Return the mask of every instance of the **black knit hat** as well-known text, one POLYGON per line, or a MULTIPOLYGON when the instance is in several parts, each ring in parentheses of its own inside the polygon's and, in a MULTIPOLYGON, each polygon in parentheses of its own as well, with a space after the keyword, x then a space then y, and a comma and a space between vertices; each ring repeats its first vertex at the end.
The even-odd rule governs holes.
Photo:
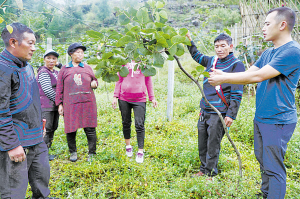
POLYGON ((69 53, 74 52, 75 49, 80 48, 84 51, 86 50, 86 47, 84 46, 80 43, 76 42, 77 43, 72 43, 68 48, 68 53, 71 57, 71 54, 69 53))

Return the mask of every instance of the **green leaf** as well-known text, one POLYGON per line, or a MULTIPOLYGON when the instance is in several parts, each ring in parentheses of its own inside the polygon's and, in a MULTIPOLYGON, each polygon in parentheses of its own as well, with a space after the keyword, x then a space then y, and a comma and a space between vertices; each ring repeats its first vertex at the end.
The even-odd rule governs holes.
POLYGON ((1 24, 4 20, 1 16, 0 18, 0 22, 1 24))
POLYGON ((168 46, 168 44, 166 40, 162 35, 157 32, 155 34, 155 38, 157 41, 157 43, 162 45, 162 46, 167 48, 168 46))
POLYGON ((130 36, 132 40, 135 40, 135 33, 131 31, 129 31, 125 34, 129 36, 130 36))
POLYGON ((209 77, 210 76, 208 72, 206 71, 202 73, 204 76, 205 77, 209 77))
POLYGON ((155 24, 157 28, 161 28, 167 25, 164 24, 159 22, 155 22, 155 24))
POLYGON ((131 29, 131 28, 135 27, 130 23, 126 25, 126 27, 128 30, 129 32, 131 29))
POLYGON ((174 43, 181 43, 185 41, 185 37, 183 36, 177 35, 173 37, 172 37, 171 41, 174 43))
POLYGON ((121 77, 126 77, 129 73, 129 71, 127 67, 122 67, 119 73, 121 77))
POLYGON ((114 49, 111 51, 115 54, 121 54, 123 52, 119 50, 115 48, 116 49, 114 49))
POLYGON ((158 44, 154 47, 156 47, 156 51, 158 51, 159 52, 164 50, 166 48, 160 44, 158 44))
POLYGON ((168 19, 167 12, 165 10, 161 10, 159 13, 160 16, 165 19, 168 19))
POLYGON ((138 49, 135 49, 133 54, 133 58, 136 59, 140 56, 138 49))
POLYGON ((157 1, 156 4, 156 8, 158 9, 163 8, 165 4, 163 2, 159 1, 157 1))
POLYGON ((98 64, 100 61, 98 58, 94 57, 87 60, 88 65, 89 64, 98 64))
POLYGON ((107 67, 107 61, 105 61, 103 60, 99 62, 96 67, 97 70, 102 68, 102 69, 107 67))
POLYGON ((108 53, 104 53, 102 57, 102 59, 107 59, 114 55, 112 52, 106 52, 108 53))
POLYGON ((155 6, 155 1, 154 0, 150 0, 147 2, 151 8, 154 8, 155 6))
POLYGON ((132 41, 132 37, 128 35, 126 35, 124 36, 118 40, 117 44, 115 45, 118 47, 124 46, 126 44, 132 41))
POLYGON ((217 33, 217 30, 210 30, 210 32, 215 33, 217 33))
POLYGON ((93 30, 89 30, 85 32, 87 33, 87 35, 93 38, 102 39, 103 38, 103 34, 99 32, 93 30))
POLYGON ((140 8, 137 12, 136 16, 138 20, 141 24, 147 23, 149 21, 148 10, 145 8, 140 8))
POLYGON ((172 57, 176 54, 177 50, 177 45, 173 45, 168 51, 172 57))
POLYGON ((122 15, 119 15, 119 19, 118 17, 120 25, 128 25, 126 24, 130 23, 130 19, 124 14, 120 14, 122 15))
POLYGON ((183 55, 184 53, 184 48, 183 44, 177 44, 177 50, 176 55, 179 56, 183 55))
POLYGON ((231 36, 231 31, 229 29, 225 28, 224 27, 224 31, 230 36, 231 36))
POLYGON ((184 36, 188 33, 188 29, 184 28, 182 28, 179 30, 179 34, 182 36, 184 36))
POLYGON ((195 77, 197 76, 197 71, 193 70, 191 73, 192 76, 195 77))
POLYGON ((169 55, 168 54, 168 59, 167 60, 173 61, 175 58, 173 56, 169 55))
POLYGON ((164 63, 165 59, 164 58, 161 54, 156 52, 156 53, 153 54, 153 65, 158 67, 162 67, 164 63))
POLYGON ((134 51, 136 47, 134 43, 128 43, 125 48, 124 50, 126 54, 127 53, 128 54, 134 51))
POLYGON ((130 7, 128 11, 128 13, 132 16, 136 16, 137 10, 132 7, 130 7))
POLYGON ((148 29, 144 29, 140 31, 146 33, 151 33, 156 32, 156 29, 154 29, 148 28, 150 29, 146 28, 148 29))
POLYGON ((146 24, 146 28, 149 29, 156 29, 156 27, 154 23, 152 22, 150 22, 146 24))
POLYGON ((154 39, 152 40, 147 44, 149 45, 156 44, 158 42, 156 41, 158 40, 154 39))
POLYGON ((196 70, 201 73, 204 71, 204 67, 201 65, 200 65, 196 67, 196 70))
POLYGON ((116 74, 109 74, 109 78, 110 82, 117 82, 119 80, 119 76, 116 74))
POLYGON ((110 57, 110 61, 112 62, 116 65, 123 65, 127 64, 127 61, 123 56, 119 55, 115 55, 110 57))
POLYGON ((112 34, 112 35, 108 37, 111 39, 118 40, 124 35, 120 34, 112 34))
POLYGON ((156 75, 156 69, 153 67, 150 66, 146 67, 143 71, 142 69, 142 73, 143 73, 145 77, 152 76, 156 75))
POLYGON ((101 69, 99 69, 95 71, 95 76, 96 78, 100 78, 102 75, 103 70, 101 69))
POLYGON ((155 12, 155 15, 154 13, 156 21, 160 22, 158 21, 160 21, 160 17, 159 12, 155 12))
POLYGON ((137 33, 139 33, 141 30, 140 26, 134 26, 133 29, 132 27, 130 31, 137 33))
POLYGON ((167 34, 169 34, 171 38, 174 36, 178 35, 177 34, 174 28, 169 26, 166 26, 162 28, 162 31, 167 34))
POLYGON ((110 36, 112 35, 119 34, 116 30, 112 29, 107 29, 106 33, 110 36))
POLYGON ((150 54, 150 53, 146 48, 142 47, 143 48, 138 48, 137 51, 140 55, 145 56, 150 54))
POLYGON ((191 41, 186 37, 185 36, 185 41, 183 42, 182 43, 186 45, 191 46, 191 41))

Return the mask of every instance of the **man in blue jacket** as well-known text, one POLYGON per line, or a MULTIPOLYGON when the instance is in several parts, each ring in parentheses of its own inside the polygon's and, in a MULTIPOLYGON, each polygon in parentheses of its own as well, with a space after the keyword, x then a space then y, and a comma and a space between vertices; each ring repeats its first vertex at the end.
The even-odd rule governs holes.
MULTIPOLYGON (((215 111, 205 102, 203 97, 200 102, 201 111, 198 123, 198 143, 200 162, 201 160, 200 172, 193 176, 200 176, 205 175, 210 176, 214 176, 218 174, 217 166, 219 157, 221 141, 225 133, 221 120, 215 111)), ((206 71, 211 71, 211 69, 216 68, 222 71, 233 73, 236 72, 241 72, 245 71, 244 64, 236 58, 234 56, 232 52, 233 48, 232 39, 231 37, 223 33, 216 37, 214 41, 214 45, 216 56, 207 56, 198 51, 194 43, 191 38, 189 33, 185 36, 187 36, 191 42, 191 46, 187 46, 190 53, 194 60, 206 68, 206 71)), ((226 83, 215 87, 210 85, 206 76, 203 81, 203 87, 204 93, 209 102, 216 107, 223 117, 227 127, 230 127, 234 119, 236 118, 242 97, 243 91, 243 86, 241 85, 228 84, 226 83)))
POLYGON ((245 72, 237 73, 225 73, 215 69, 208 80, 211 85, 218 85, 224 83, 241 84, 258 83, 256 97, 256 111, 254 121, 254 149, 256 157, 260 165, 262 180, 261 189, 263 198, 278 199, 284 199, 286 191, 286 172, 284 164, 284 158, 288 143, 294 131, 297 121, 297 112, 295 104, 295 93, 300 75, 300 45, 292 39, 291 33, 295 23, 295 13, 292 9, 285 7, 280 7, 269 11, 266 18, 263 29, 264 39, 273 42, 274 48, 267 49, 250 69, 245 72))
POLYGON ((9 25, 14 29, 11 33, 5 27, 1 35, 5 45, 5 49, 0 55, 0 149, 0 195, 2 199, 24 199, 26 194, 28 183, 30 184, 32 193, 32 198, 47 198, 50 192, 48 187, 50 175, 50 168, 48 158, 48 152, 46 144, 43 141, 43 132, 41 112, 41 106, 38 87, 34 74, 33 69, 27 61, 30 60, 35 50, 35 44, 36 40, 33 31, 25 25, 18 23, 13 23, 9 25))

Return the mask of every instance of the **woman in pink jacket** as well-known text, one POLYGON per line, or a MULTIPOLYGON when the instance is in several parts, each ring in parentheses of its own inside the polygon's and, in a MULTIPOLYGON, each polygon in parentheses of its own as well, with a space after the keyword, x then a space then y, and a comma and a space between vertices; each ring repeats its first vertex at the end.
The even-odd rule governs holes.
POLYGON ((129 73, 127 77, 121 77, 119 74, 119 81, 115 84, 114 96, 112 105, 115 110, 118 100, 119 104, 119 108, 121 112, 122 119, 123 131, 124 136, 126 145, 126 153, 128 157, 132 157, 133 153, 133 149, 130 144, 131 132, 131 111, 133 108, 135 121, 135 126, 137 134, 138 150, 136 161, 141 164, 144 160, 144 155, 143 151, 144 145, 145 130, 144 126, 146 109, 146 89, 148 92, 149 101, 153 102, 153 108, 157 107, 157 102, 154 96, 153 85, 151 77, 145 77, 139 68, 135 71, 134 70, 135 63, 132 62, 125 65, 129 70, 129 73))

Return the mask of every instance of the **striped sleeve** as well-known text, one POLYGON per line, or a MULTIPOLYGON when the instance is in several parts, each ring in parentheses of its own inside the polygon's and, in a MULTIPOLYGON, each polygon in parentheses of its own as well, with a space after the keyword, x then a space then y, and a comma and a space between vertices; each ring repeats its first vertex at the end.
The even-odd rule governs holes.
POLYGON ((191 41, 191 46, 187 46, 188 49, 193 59, 198 63, 205 67, 208 67, 209 63, 210 63, 211 57, 207 56, 203 54, 199 51, 198 50, 193 41, 191 41))
POLYGON ((8 71, 2 71, 0 68, 0 91, 1 89, 0 96, 0 147, 0 151, 8 151, 15 148, 21 144, 18 136, 17 131, 14 130, 14 128, 11 111, 10 110, 10 100, 12 88, 19 84, 18 74, 16 72, 12 75, 7 72, 8 71))
POLYGON ((44 72, 39 75, 39 79, 38 80, 45 94, 50 100, 55 101, 55 96, 56 94, 51 85, 51 80, 49 74, 48 74, 44 72))

